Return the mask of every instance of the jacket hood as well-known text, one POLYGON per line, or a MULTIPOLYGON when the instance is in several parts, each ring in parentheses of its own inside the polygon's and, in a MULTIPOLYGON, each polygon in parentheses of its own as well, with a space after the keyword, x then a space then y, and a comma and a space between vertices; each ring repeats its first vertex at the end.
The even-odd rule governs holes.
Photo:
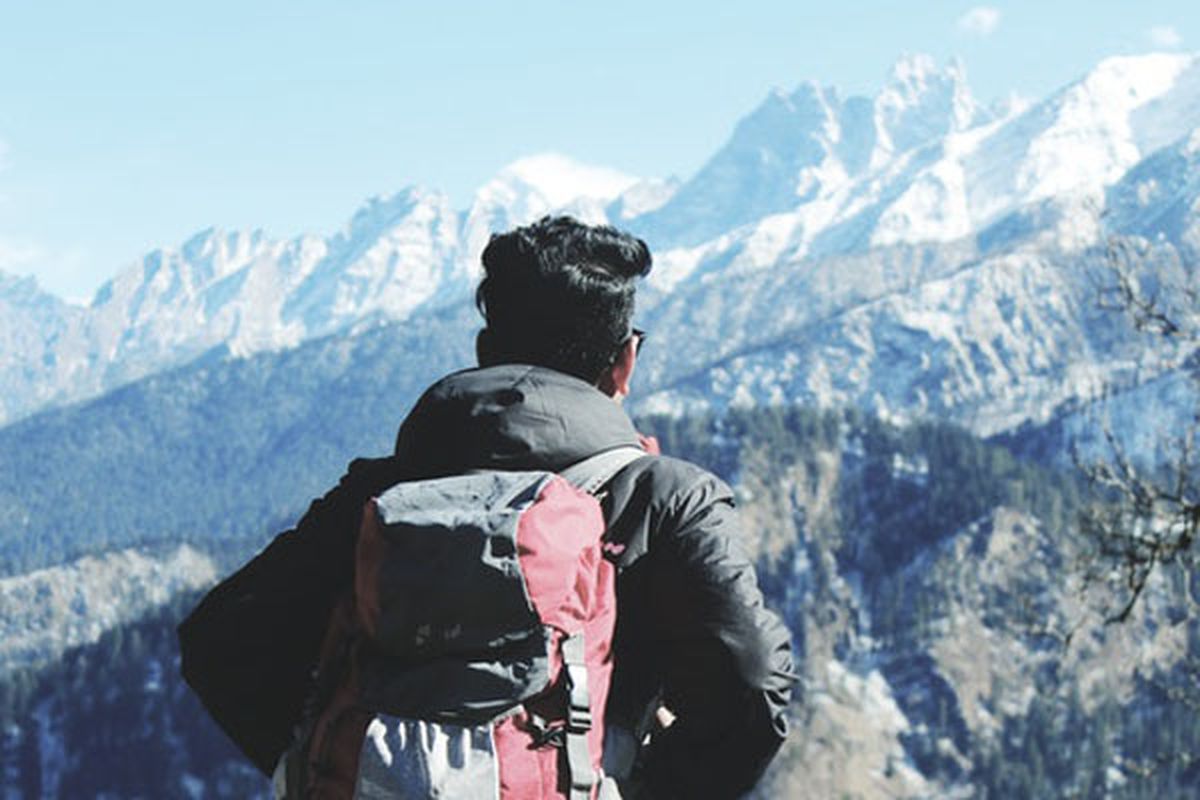
POLYGON ((578 378, 546 368, 514 364, 508 364, 453 373, 429 388, 400 427, 395 452, 404 467, 423 477, 435 477, 477 468, 557 471, 601 451, 625 445, 639 446, 639 436, 623 408, 594 386, 578 378))

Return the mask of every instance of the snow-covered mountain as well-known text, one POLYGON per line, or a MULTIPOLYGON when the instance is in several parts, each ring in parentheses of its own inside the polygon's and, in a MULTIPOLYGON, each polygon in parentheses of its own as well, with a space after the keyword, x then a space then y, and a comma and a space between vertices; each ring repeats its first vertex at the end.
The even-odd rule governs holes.
POLYGON ((1159 150, 1127 172, 1109 191, 1107 202, 1111 228, 1122 233, 1135 235, 1151 241, 1165 239, 1181 243, 1190 250, 1200 251, 1200 136, 1200 128, 1196 128, 1189 136, 1159 150))
POLYGON ((456 213, 443 193, 417 188, 367 200, 342 230, 326 238, 310 235, 287 240, 274 240, 260 231, 203 230, 179 247, 155 250, 102 286, 86 309, 71 306, 39 290, 33 281, 0 276, 0 372, 6 388, 0 400, 0 422, 24 416, 46 405, 82 399, 159 370, 175 366, 212 352, 236 355, 292 347, 304 341, 382 319, 403 319, 418 309, 438 307, 468 297, 476 281, 478 257, 492 232, 533 220, 554 210, 594 221, 604 220, 606 207, 640 209, 652 206, 662 191, 661 183, 643 182, 609 169, 586 166, 554 154, 523 159, 508 166, 479 190, 469 211, 456 213))
MULTIPOLYGON (((639 378, 650 390, 632 403, 637 412, 679 414, 707 409, 796 403, 824 407, 855 406, 888 419, 911 420, 925 417, 952 420, 985 437, 1050 421, 1069 408, 1155 381, 1181 367, 1199 343, 1140 336, 1119 315, 1100 307, 1096 282, 1104 278, 1104 251, 1067 252, 1028 242, 1000 253, 982 254, 970 241, 947 244, 899 245, 865 254, 793 261, 751 271, 715 273, 699 284, 680 287, 647 312, 647 327, 669 332, 670 352, 646 349, 639 378)), ((1173 392, 1175 416, 1123 414, 1129 435, 1150 434, 1149 425, 1180 428, 1193 407, 1173 392)), ((1143 271, 1168 272, 1168 251, 1143 271)), ((1185 267, 1175 259, 1171 269, 1181 274, 1185 267)))
POLYGON ((207 354, 246 355, 466 300, 476 279, 478 255, 492 233, 555 211, 626 226, 649 239, 657 261, 642 308, 678 346, 673 362, 654 372, 657 389, 709 400, 862 402, 878 410, 911 415, 946 412, 986 433, 1049 413, 1018 406, 1077 398, 1084 385, 1058 372, 1089 367, 1083 314, 1061 316, 1055 304, 1080 309, 1086 303, 1081 280, 1060 273, 1080 269, 1106 232, 1131 233, 1184 249, 1197 246, 1196 204, 1200 199, 1200 56, 1157 54, 1107 59, 1082 78, 1039 101, 986 108, 972 97, 961 63, 940 67, 925 55, 900 59, 875 97, 846 97, 808 82, 791 92, 776 91, 736 126, 728 143, 687 181, 642 179, 550 154, 518 160, 480 188, 469 208, 457 212, 440 192, 415 188, 370 201, 334 236, 274 240, 259 232, 203 231, 179 248, 155 251, 105 285, 86 310, 59 303, 25 282, 0 281, 0 372, 6 380, 0 422, 26 415, 47 404, 78 399, 207 354), (724 389, 719 361, 738 354, 750 378, 724 389), (767 331, 778 338, 802 331, 806 342, 799 350, 762 349, 767 331), (850 313, 854 297, 875 304, 815 330, 819 313, 850 313), (981 310, 1001 308, 998 329, 981 310), (1054 330, 1023 324, 1029 320, 1051 320, 1054 330), (799 373, 784 366, 791 358, 805 366, 799 373))
POLYGON ((872 101, 856 97, 837 105, 836 94, 808 85, 789 98, 774 96, 740 126, 732 141, 665 205, 643 220, 650 234, 664 228, 667 239, 690 244, 663 253, 669 268, 657 280, 670 287, 698 269, 756 268, 780 261, 854 252, 900 243, 948 242, 976 235, 992 248, 1008 245, 1012 233, 1040 232, 1054 246, 1077 247, 1095 243, 1108 189, 1155 151, 1185 141, 1200 125, 1200 58, 1189 54, 1109 58, 1083 78, 1035 104, 1010 106, 998 115, 980 110, 968 93, 960 68, 953 65, 940 75, 923 57, 899 63, 889 86, 872 101), (688 236, 661 219, 674 208, 690 220, 707 219, 725 235, 688 236), (759 204, 751 187, 766 187, 762 165, 778 163, 781 151, 792 159, 771 172, 774 200, 759 204), (706 198, 704 209, 680 207, 697 195, 706 198))
POLYGON ((810 204, 890 164, 913 149, 986 121, 989 116, 978 108, 969 91, 961 63, 940 71, 928 56, 912 56, 898 61, 882 91, 873 98, 839 96, 838 90, 807 82, 791 93, 775 90, 760 106, 738 124, 729 142, 663 206, 638 220, 661 247, 697 245, 744 224, 810 204))

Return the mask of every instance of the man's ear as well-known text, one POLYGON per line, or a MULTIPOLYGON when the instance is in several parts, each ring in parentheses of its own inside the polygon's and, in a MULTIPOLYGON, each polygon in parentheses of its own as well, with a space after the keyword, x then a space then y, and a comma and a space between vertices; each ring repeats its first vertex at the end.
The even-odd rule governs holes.
POLYGON ((619 403, 629 394, 631 381, 637 358, 637 337, 630 337, 623 346, 615 362, 603 372, 596 386, 619 403))

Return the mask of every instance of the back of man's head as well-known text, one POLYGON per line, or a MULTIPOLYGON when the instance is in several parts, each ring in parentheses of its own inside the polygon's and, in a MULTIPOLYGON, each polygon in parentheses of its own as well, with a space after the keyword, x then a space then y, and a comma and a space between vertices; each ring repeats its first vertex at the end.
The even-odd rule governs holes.
POLYGON ((480 336, 478 349, 481 366, 515 362, 550 367, 594 383, 614 361, 630 335, 637 279, 650 272, 651 256, 644 241, 608 226, 588 226, 566 216, 545 217, 534 224, 492 236, 482 255, 484 276, 476 292, 476 303, 487 324, 480 336))

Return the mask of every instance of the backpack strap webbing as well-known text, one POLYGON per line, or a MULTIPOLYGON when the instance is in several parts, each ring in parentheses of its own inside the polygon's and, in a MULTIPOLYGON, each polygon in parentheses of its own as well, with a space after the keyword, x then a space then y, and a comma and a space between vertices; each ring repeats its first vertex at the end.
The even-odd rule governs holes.
MULTIPOLYGON (((584 635, 581 631, 562 639, 561 653, 567 678, 567 713, 565 742, 570 784, 570 800, 590 800, 598 777, 593 769, 587 734, 592 728, 592 720, 584 635)), ((594 495, 610 480, 627 465, 648 454, 640 447, 622 446, 596 454, 561 471, 560 476, 581 490, 594 495)))
POLYGON ((559 475, 576 487, 590 494, 594 494, 622 469, 637 459, 648 455, 644 449, 630 445, 626 445, 603 451, 576 463, 561 471, 559 475))
POLYGON ((588 745, 588 736, 592 723, 586 663, 586 649, 583 633, 579 632, 562 639, 561 651, 567 675, 568 698, 566 728, 566 751, 569 773, 571 800, 590 800, 593 788, 597 779, 592 767, 592 762, 588 745))

